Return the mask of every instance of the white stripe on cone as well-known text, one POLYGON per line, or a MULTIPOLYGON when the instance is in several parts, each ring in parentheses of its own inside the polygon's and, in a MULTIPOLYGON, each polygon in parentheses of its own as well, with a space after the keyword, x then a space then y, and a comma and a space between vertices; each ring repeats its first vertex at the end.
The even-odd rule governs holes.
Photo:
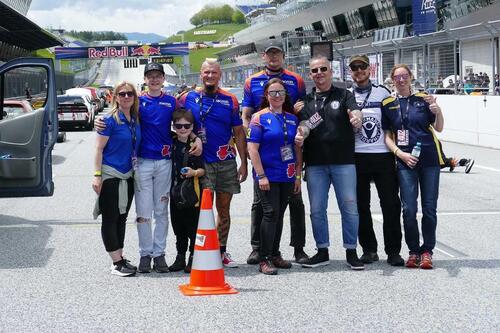
POLYGON ((222 262, 220 250, 196 250, 194 254, 192 266, 192 270, 215 270, 222 269, 222 262))
POLYGON ((206 210, 202 209, 200 212, 198 226, 198 230, 215 230, 215 224, 213 212, 212 210, 206 210))

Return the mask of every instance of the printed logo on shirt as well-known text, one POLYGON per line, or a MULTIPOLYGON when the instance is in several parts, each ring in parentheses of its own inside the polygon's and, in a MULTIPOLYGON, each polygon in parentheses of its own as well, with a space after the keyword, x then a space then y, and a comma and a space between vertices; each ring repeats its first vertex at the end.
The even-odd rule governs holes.
POLYGON ((264 81, 260 81, 260 85, 263 86, 264 86, 265 81, 264 83, 264 81))
POLYGON ((225 106, 229 106, 230 104, 228 100, 216 99, 216 101, 214 102, 221 104, 225 106))
POLYGON ((296 172, 295 165, 295 163, 289 163, 287 167, 287 177, 290 178, 294 177, 296 172))
POLYGON ((196 99, 195 97, 195 101, 198 105, 200 99, 198 96, 196 99))
POLYGON ((163 105, 168 107, 172 107, 171 103, 167 102, 159 102, 159 105, 163 105))
POLYGON ((283 82, 284 83, 289 86, 294 86, 295 84, 295 82, 291 80, 282 80, 283 82))
POLYGON ((251 133, 251 129, 250 126, 247 130, 247 132, 246 137, 249 138, 250 138, 251 133))
POLYGON ((340 102, 335 100, 336 101, 332 101, 331 104, 330 103, 332 109, 334 109, 334 110, 339 108, 340 106, 340 102))
POLYGON ((369 143, 374 143, 378 141, 382 133, 381 129, 381 125, 377 118, 371 117, 364 117, 363 120, 362 131, 359 131, 360 135, 360 139, 362 142, 369 143))
POLYGON ((170 145, 163 145, 163 147, 161 151, 161 155, 164 157, 166 156, 170 156, 171 152, 170 151, 170 145))
POLYGON ((295 125, 295 122, 292 120, 286 120, 287 123, 293 125, 295 125))
POLYGON ((231 144, 230 146, 228 143, 227 145, 219 146, 218 150, 216 154, 219 159, 220 160, 224 160, 228 158, 229 157, 233 157, 234 155, 231 144))
POLYGON ((270 120, 272 119, 268 118, 267 121, 269 125, 270 125, 272 121, 270 120))
POLYGON ((309 128, 309 129, 313 129, 320 125, 323 120, 321 116, 317 111, 316 113, 311 116, 305 123, 305 126, 309 128))

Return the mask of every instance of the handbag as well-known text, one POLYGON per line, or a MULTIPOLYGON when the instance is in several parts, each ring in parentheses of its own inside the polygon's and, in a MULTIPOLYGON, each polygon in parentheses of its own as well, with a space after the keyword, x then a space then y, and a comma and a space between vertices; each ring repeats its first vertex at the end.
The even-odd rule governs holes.
MULTIPOLYGON (((196 188, 199 188, 199 182, 198 177, 194 177, 184 178, 183 177, 181 181, 177 181, 177 177, 174 177, 174 185, 171 191, 171 199, 176 207, 180 209, 188 208, 197 206, 199 201, 199 191, 196 191, 196 188)), ((186 167, 188 163, 189 156, 187 151, 184 154, 182 167, 186 167)))

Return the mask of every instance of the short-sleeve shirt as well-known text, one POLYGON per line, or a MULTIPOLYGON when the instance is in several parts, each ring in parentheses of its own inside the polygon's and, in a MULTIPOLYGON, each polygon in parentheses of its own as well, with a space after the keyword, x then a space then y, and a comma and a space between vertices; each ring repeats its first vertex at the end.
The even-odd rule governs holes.
MULTIPOLYGON (((278 114, 272 112, 267 108, 254 114, 251 120, 247 134, 247 142, 259 143, 259 154, 265 174, 270 182, 295 182, 296 158, 294 147, 294 140, 296 133, 298 124, 298 120, 296 116, 290 113, 278 114), (281 148, 286 145, 290 145, 294 156, 290 160, 282 161, 281 148), (285 125, 287 134, 285 139, 285 125)), ((253 170, 254 179, 256 179, 255 170, 253 170)))
MULTIPOLYGON (((384 131, 389 130, 394 134, 394 140, 399 149, 410 154, 414 146, 419 142, 421 143, 421 152, 417 166, 424 167, 439 166, 438 147, 439 143, 431 126, 435 121, 436 117, 429 109, 429 104, 423 98, 427 93, 417 93, 408 97, 390 97, 385 99, 382 104, 382 127, 384 131), (409 145, 404 145, 398 144, 397 135, 398 130, 408 130, 409 134, 409 145)), ((398 168, 408 168, 407 165, 398 158, 398 168)))
POLYGON ((282 80, 289 95, 292 105, 296 103, 298 100, 303 98, 306 94, 304 81, 298 74, 284 69, 280 74, 269 76, 265 70, 259 72, 246 79, 244 87, 244 97, 242 103, 242 107, 249 107, 253 108, 253 113, 259 111, 263 96, 264 91, 264 87, 271 78, 278 78, 282 80))
POLYGON ((235 159, 236 153, 232 138, 234 127, 243 125, 239 112, 239 105, 236 96, 224 90, 219 88, 216 93, 212 95, 208 95, 200 91, 191 91, 181 97, 180 104, 192 112, 195 120, 194 129, 196 134, 204 130, 206 134, 206 143, 203 143, 203 156, 206 163, 211 163, 235 159))
POLYGON ((137 152, 139 148, 141 140, 141 128, 132 117, 130 123, 122 112, 118 112, 119 118, 122 124, 118 124, 114 117, 110 113, 104 117, 105 127, 104 131, 99 131, 98 134, 109 138, 103 151, 103 157, 102 164, 112 167, 120 172, 125 173, 129 172, 132 168, 132 155, 137 152), (134 140, 135 137, 135 146, 133 146, 134 140))
POLYGON ((172 143, 171 128, 172 115, 177 107, 177 100, 173 97, 163 93, 155 98, 147 93, 139 97, 139 110, 141 127, 143 136, 138 155, 139 157, 154 160, 171 159, 171 147, 172 143))

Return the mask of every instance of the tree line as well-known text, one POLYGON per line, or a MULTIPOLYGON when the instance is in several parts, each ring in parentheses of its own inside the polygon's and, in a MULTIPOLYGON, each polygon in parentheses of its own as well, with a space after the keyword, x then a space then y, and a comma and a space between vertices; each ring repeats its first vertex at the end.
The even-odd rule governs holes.
POLYGON ((93 31, 78 31, 72 30, 65 33, 80 40, 88 42, 97 41, 120 40, 127 40, 127 37, 123 33, 108 31, 97 32, 93 31))
POLYGON ((197 27, 208 24, 214 24, 233 23, 240 24, 245 23, 245 18, 242 12, 227 5, 219 6, 207 5, 205 7, 190 18, 190 23, 197 27))

